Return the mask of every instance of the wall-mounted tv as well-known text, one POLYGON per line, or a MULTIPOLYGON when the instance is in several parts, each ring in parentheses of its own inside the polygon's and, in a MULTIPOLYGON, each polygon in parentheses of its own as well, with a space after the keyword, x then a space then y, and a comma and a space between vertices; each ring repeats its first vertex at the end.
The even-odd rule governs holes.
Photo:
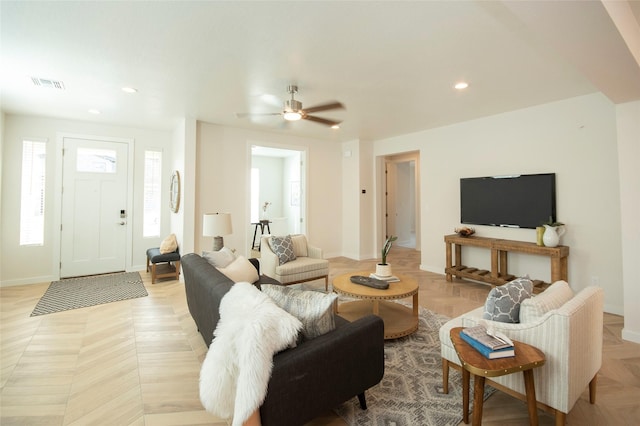
POLYGON ((523 228, 535 228, 550 219, 556 222, 556 198, 555 173, 540 174, 460 178, 461 224, 471 224, 523 228))

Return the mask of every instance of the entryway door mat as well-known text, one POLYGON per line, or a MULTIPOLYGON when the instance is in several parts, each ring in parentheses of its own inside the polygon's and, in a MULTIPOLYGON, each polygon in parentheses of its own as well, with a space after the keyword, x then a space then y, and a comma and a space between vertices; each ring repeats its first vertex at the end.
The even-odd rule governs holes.
MULTIPOLYGON (((439 329, 449 318, 435 313, 423 307, 419 307, 419 327, 417 332, 402 338, 385 341, 385 373, 381 382, 365 392, 368 410, 361 410, 357 398, 352 398, 334 410, 349 426, 458 426, 462 420, 462 387, 461 372, 450 369, 448 394, 442 393, 442 365, 440 348, 439 329)), ((494 388, 486 385, 484 399, 496 392, 494 388)), ((470 408, 473 408, 473 385, 470 385, 470 408)))
POLYGON ((67 279, 52 282, 30 316, 36 316, 92 306, 130 299, 149 296, 138 271, 67 279))

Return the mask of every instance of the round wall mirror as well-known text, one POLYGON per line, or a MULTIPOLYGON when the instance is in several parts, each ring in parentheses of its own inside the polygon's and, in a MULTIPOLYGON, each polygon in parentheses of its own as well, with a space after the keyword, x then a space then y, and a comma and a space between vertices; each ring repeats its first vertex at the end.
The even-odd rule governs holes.
POLYGON ((170 185, 170 207, 172 212, 177 213, 179 209, 180 203, 180 176, 177 170, 172 174, 170 185))

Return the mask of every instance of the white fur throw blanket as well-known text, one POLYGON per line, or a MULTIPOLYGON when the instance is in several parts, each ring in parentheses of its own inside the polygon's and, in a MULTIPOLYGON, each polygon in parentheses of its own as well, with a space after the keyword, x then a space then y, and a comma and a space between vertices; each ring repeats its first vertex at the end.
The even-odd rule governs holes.
POLYGON ((220 305, 220 319, 214 332, 214 337, 202 366, 200 376, 200 399, 206 410, 219 417, 226 419, 233 417, 233 426, 240 426, 264 402, 273 365, 273 355, 295 343, 302 325, 300 321, 279 307, 265 294, 248 282, 240 282, 233 285, 229 292, 222 298, 220 305))

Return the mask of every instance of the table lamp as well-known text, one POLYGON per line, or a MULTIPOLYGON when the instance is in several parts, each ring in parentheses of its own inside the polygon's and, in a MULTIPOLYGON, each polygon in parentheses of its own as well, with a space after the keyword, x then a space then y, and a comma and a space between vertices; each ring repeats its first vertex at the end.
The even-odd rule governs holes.
POLYGON ((213 251, 219 251, 224 245, 223 236, 226 235, 232 234, 232 230, 231 217, 230 213, 207 213, 203 215, 203 236, 210 237, 214 237, 213 251))

